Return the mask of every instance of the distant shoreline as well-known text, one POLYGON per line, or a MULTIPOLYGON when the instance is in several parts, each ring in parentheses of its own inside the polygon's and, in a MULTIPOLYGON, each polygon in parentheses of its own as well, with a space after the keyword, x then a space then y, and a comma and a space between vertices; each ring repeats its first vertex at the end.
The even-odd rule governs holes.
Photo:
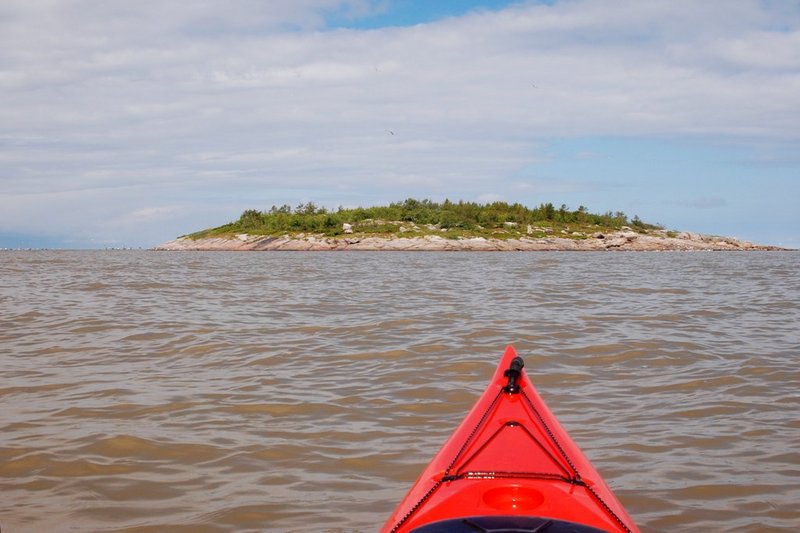
POLYGON ((783 251, 788 249, 775 246, 761 245, 728 237, 712 236, 686 232, 668 235, 665 231, 642 233, 624 230, 605 233, 599 233, 579 239, 564 237, 531 238, 527 237, 504 239, 477 237, 448 238, 436 235, 417 236, 413 237, 391 236, 350 235, 346 237, 328 237, 322 234, 305 234, 273 236, 242 234, 199 238, 183 237, 164 243, 153 249, 159 251, 484 251, 488 252, 517 251, 783 251))

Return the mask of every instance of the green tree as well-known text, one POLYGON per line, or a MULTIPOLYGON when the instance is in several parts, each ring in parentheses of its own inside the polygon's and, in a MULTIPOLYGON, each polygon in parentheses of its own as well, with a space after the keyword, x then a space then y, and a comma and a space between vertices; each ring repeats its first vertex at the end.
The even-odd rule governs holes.
POLYGON ((544 204, 541 206, 544 217, 547 220, 553 220, 555 217, 555 208, 553 204, 548 202, 548 203, 544 204))

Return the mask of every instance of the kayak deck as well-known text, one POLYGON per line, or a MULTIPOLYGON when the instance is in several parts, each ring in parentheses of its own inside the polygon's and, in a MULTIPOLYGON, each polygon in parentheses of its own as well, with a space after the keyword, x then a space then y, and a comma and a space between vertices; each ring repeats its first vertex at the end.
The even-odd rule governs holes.
POLYGON ((508 346, 488 387, 467 416, 443 446, 396 509, 382 529, 383 533, 396 532, 434 533, 438 531, 512 531, 639 532, 629 516, 595 469, 548 409, 528 378, 512 346, 508 346))

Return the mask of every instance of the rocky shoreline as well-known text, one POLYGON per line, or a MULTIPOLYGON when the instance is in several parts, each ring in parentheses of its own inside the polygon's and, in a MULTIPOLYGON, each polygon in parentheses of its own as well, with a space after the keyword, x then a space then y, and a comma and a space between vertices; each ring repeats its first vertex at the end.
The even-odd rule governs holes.
POLYGON ((384 237, 349 235, 342 237, 328 237, 321 235, 270 236, 241 234, 229 237, 208 237, 195 239, 182 237, 157 246, 154 250, 165 251, 771 251, 784 250, 780 247, 759 245, 733 238, 713 236, 685 232, 677 233, 658 231, 643 234, 625 229, 621 231, 583 236, 577 239, 551 236, 540 238, 523 237, 510 239, 498 239, 479 237, 453 239, 434 235, 411 237, 384 237))

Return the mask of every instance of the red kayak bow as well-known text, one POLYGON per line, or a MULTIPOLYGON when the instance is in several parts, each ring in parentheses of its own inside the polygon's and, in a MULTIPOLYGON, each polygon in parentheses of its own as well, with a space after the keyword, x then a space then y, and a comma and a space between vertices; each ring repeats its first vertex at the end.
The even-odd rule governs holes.
POLYGON ((587 533, 600 531, 638 533, 636 526, 596 470, 546 406, 523 369, 524 364, 510 345, 506 350, 488 388, 423 472, 383 527, 382 533, 418 533, 500 531, 507 532, 587 533))

